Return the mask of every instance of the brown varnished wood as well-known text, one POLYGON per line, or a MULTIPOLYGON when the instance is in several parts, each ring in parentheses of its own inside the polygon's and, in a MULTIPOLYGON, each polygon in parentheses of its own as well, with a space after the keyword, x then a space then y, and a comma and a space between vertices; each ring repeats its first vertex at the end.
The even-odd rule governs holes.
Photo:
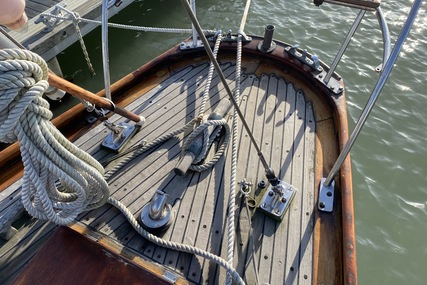
POLYGON ((152 274, 147 270, 134 264, 129 260, 107 249, 66 227, 60 227, 14 281, 13 284, 17 285, 32 284, 68 284, 72 285, 77 284, 144 284, 149 285, 154 284, 165 285, 170 283, 159 277, 152 274))
MULTIPOLYGON (((374 9, 380 6, 381 2, 381 0, 330 0, 331 3, 335 3, 343 5, 348 5, 360 7, 364 7, 367 9, 374 9)), ((325 0, 325 2, 330 2, 327 0, 325 0)))
POLYGON ((120 107, 115 105, 111 102, 89 91, 66 80, 58 76, 51 72, 49 72, 49 76, 48 81, 51 86, 58 88, 67 92, 80 99, 85 100, 93 104, 97 107, 106 109, 114 112, 118 114, 135 122, 139 122, 141 117, 120 107))
MULTIPOLYGON (((339 200, 340 195, 339 191, 335 191, 334 213, 319 212, 316 205, 315 216, 314 244, 315 248, 314 267, 315 280, 320 284, 343 284, 343 279, 342 272, 343 270, 341 249, 343 245, 340 225, 341 203, 339 200)), ((326 177, 334 162, 338 154, 337 149, 337 141, 329 138, 334 137, 335 129, 332 118, 317 124, 317 142, 316 185, 318 190, 321 177, 326 177)))

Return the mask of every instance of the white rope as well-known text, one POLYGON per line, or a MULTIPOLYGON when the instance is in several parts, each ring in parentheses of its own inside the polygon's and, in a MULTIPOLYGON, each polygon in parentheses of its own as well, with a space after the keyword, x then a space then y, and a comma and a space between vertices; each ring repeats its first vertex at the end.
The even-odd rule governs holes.
MULTIPOLYGON (((195 158, 189 168, 191 170, 199 172, 202 172, 214 166, 226 150, 229 142, 229 128, 225 119, 219 120, 207 120, 208 116, 204 116, 206 103, 208 98, 213 76, 215 69, 213 64, 211 61, 206 82, 199 111, 199 116, 202 117, 202 122, 188 137, 185 141, 182 147, 182 154, 185 153, 188 148, 197 138, 203 131, 203 145, 199 155, 195 158), (215 139, 221 131, 221 128, 215 128, 211 135, 209 135, 209 126, 223 126, 225 129, 225 140, 210 161, 199 164, 205 158, 208 151, 215 139)), ((218 33, 213 52, 215 59, 218 53, 220 44, 222 40, 222 35, 218 33)))
MULTIPOLYGON (((233 115, 232 132, 232 146, 231 169, 230 185, 228 219, 228 232, 227 255, 227 261, 231 264, 233 264, 234 251, 235 235, 235 219, 236 197, 236 187, 237 181, 236 177, 237 173, 237 165, 238 143, 238 116, 236 108, 233 115)), ((235 84, 234 97, 236 101, 239 105, 240 97, 241 64, 242 44, 242 37, 239 33, 237 44, 236 67, 235 84)), ((227 284, 231 284, 232 282, 231 278, 227 277, 227 284)))
MULTIPOLYGON (((209 97, 209 92, 213 76, 214 70, 215 72, 215 67, 213 63, 211 61, 209 68, 208 74, 204 90, 202 100, 199 111, 199 115, 203 115, 205 111, 205 107, 207 100, 209 97)), ((218 34, 215 43, 213 51, 214 57, 216 58, 218 53, 219 47, 222 40, 222 36, 219 32, 218 34)))
POLYGON ((220 257, 211 253, 195 247, 183 244, 165 240, 151 234, 141 227, 130 211, 120 202, 114 198, 110 197, 107 202, 119 209, 125 216, 129 222, 138 233, 145 238, 150 241, 158 245, 163 247, 188 253, 197 255, 207 259, 221 266, 227 270, 231 275, 234 281, 238 283, 243 285, 245 284, 243 280, 235 269, 228 263, 220 257))
MULTIPOLYGON (((115 173, 132 160, 143 153, 165 141, 175 136, 184 132, 189 131, 193 129, 195 124, 199 123, 203 118, 199 116, 195 118, 181 128, 170 132, 159 137, 149 143, 140 144, 138 144, 142 147, 134 148, 132 152, 129 153, 125 151, 123 152, 130 155, 125 157, 117 163, 110 169, 109 168, 105 175, 106 180, 109 180, 115 173)), ((121 157, 120 156, 115 157, 121 157)))
POLYGON ((47 219, 57 224, 67 224, 71 222, 83 211, 93 209, 102 205, 107 201, 109 194, 108 185, 103 177, 103 168, 97 161, 68 141, 53 125, 50 121, 52 117, 48 102, 41 97, 48 86, 48 69, 44 59, 29 51, 18 49, 2 49, 0 53, 0 141, 7 143, 19 141, 24 168, 24 172, 21 196, 22 202, 28 213, 39 219, 47 219), (55 186, 58 180, 60 187, 55 186))
MULTIPOLYGON (((207 116, 203 116, 206 102, 210 88, 214 70, 214 66, 211 64, 208 74, 200 109, 199 110, 200 115, 188 123, 183 127, 162 136, 149 143, 136 148, 134 152, 117 163, 112 169, 108 170, 105 176, 107 180, 113 176, 117 171, 136 157, 141 154, 163 142, 181 133, 191 130, 198 125, 188 137, 183 144, 182 149, 184 150, 202 133, 207 133, 208 128, 214 126, 223 126, 225 130, 225 137, 224 141, 212 159, 208 162, 201 165, 191 165, 190 169, 201 172, 213 166, 224 153, 229 143, 230 129, 225 119, 217 120, 207 120, 207 116)), ((216 263, 226 269, 232 280, 240 284, 244 284, 244 282, 232 265, 220 257, 211 253, 189 245, 163 240, 149 233, 139 225, 131 212, 122 204, 117 200, 112 197, 107 201, 122 212, 133 227, 141 236, 158 245, 171 249, 198 255, 211 261, 216 263)), ((208 138, 204 138, 208 142, 206 147, 209 148, 217 134, 215 132, 208 138)), ((214 48, 214 54, 217 54, 221 40, 219 35, 214 48)), ((201 152, 204 154, 208 151, 202 150, 201 152)))
MULTIPOLYGON (((52 116, 47 101, 41 98, 43 92, 47 87, 47 67, 43 59, 32 53, 24 50, 0 50, 0 114, 0 141, 9 143, 19 139, 24 163, 24 180, 21 194, 23 203, 28 212, 39 219, 49 219, 58 224, 65 224, 70 222, 83 210, 88 210, 103 204, 107 201, 120 210, 138 233, 150 241, 164 247, 201 256, 223 267, 232 274, 234 280, 239 284, 245 284, 238 273, 224 260, 220 257, 192 246, 167 241, 150 234, 142 228, 129 210, 121 203, 112 197, 108 198, 108 186, 102 176, 103 169, 95 160, 66 140, 51 124, 49 120, 52 116), (104 192, 85 192, 85 189, 101 188, 104 192), (56 179, 61 180, 62 192, 55 185, 56 179), (66 165, 64 156, 72 159, 71 165, 66 165), (65 154, 67 150, 73 152, 76 156, 65 154), (27 93, 21 90, 31 86, 27 93), (66 174, 72 175, 74 179, 70 179, 66 174), (93 199, 88 203, 88 197, 93 199)), ((191 128, 202 119, 199 116, 182 128, 161 137, 137 151, 137 155, 174 136, 191 128)), ((106 179, 110 177, 120 168, 116 167, 105 174, 106 179)), ((210 119, 209 123, 220 124, 210 119)))
MULTIPOLYGON (((155 27, 151 27, 137 26, 121 24, 113 23, 108 23, 109 28, 110 27, 124 29, 138 31, 150 32, 173 33, 192 33, 192 29, 167 28, 155 27)), ((80 17, 78 13, 74 12, 66 11, 74 15, 72 16, 67 16, 55 15, 47 13, 41 13, 40 15, 44 17, 50 18, 54 18, 66 21, 74 21, 74 17, 75 17, 80 21, 93 24, 100 25, 103 23, 101 21, 93 20, 80 17)), ((217 31, 211 30, 204 30, 204 34, 211 34, 217 31)))
POLYGON ((224 127, 225 131, 225 138, 223 142, 214 155, 211 160, 202 164, 195 164, 201 161, 206 155, 207 151, 210 147, 220 131, 219 127, 217 132, 214 131, 211 136, 205 137, 203 141, 208 142, 203 145, 203 148, 200 155, 194 160, 192 165, 188 168, 194 171, 202 172, 210 168, 216 164, 216 163, 224 153, 229 143, 229 138, 230 130, 226 120, 223 119, 219 120, 206 120, 192 132, 183 144, 182 149, 185 150, 187 146, 191 145, 193 141, 197 139, 198 135, 203 132, 204 134, 208 133, 208 128, 211 126, 220 126, 224 127))

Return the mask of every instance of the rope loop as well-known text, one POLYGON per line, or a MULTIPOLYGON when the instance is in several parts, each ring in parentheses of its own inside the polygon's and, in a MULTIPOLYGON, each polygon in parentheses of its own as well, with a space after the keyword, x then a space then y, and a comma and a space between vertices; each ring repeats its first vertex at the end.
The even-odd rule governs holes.
POLYGON ((203 143, 202 150, 194 160, 192 164, 189 169, 194 171, 201 172, 206 170, 212 167, 218 161, 225 151, 228 145, 229 141, 230 129, 225 119, 215 120, 206 120, 207 116, 203 116, 201 124, 194 129, 194 130, 187 138, 184 142, 182 147, 182 153, 184 153, 197 138, 203 133, 203 143), (218 136, 221 130, 221 127, 225 129, 225 138, 223 142, 209 162, 199 163, 204 160, 209 149, 218 136), (213 127, 216 129, 209 136, 209 128, 213 127))

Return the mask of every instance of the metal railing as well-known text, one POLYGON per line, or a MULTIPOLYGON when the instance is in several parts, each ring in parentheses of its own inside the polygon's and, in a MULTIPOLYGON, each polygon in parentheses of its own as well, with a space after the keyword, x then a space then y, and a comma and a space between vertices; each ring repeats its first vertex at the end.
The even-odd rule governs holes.
MULTIPOLYGON (((366 121, 386 81, 387 80, 398 57, 402 47, 410 31, 415 20, 420 7, 422 3, 422 0, 415 0, 400 34, 388 59, 386 59, 383 69, 368 101, 359 119, 356 124, 355 128, 344 146, 342 151, 338 157, 329 174, 326 179, 322 179, 320 186, 320 191, 324 188, 328 188, 337 174, 350 151, 354 143, 366 121)), ((385 25, 385 22, 379 21, 382 27, 385 25)), ((379 15, 381 19, 382 15, 380 10, 379 15)))

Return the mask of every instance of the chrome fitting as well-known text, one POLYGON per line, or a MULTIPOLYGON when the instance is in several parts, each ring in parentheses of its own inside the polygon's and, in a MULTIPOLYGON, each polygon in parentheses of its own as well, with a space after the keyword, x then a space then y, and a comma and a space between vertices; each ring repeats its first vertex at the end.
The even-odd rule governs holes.
POLYGON ((142 226, 147 230, 153 233, 160 233, 167 229, 170 225, 173 218, 173 214, 171 205, 166 203, 167 198, 167 194, 160 190, 157 190, 150 202, 145 205, 142 210, 140 216, 140 221, 142 226))

